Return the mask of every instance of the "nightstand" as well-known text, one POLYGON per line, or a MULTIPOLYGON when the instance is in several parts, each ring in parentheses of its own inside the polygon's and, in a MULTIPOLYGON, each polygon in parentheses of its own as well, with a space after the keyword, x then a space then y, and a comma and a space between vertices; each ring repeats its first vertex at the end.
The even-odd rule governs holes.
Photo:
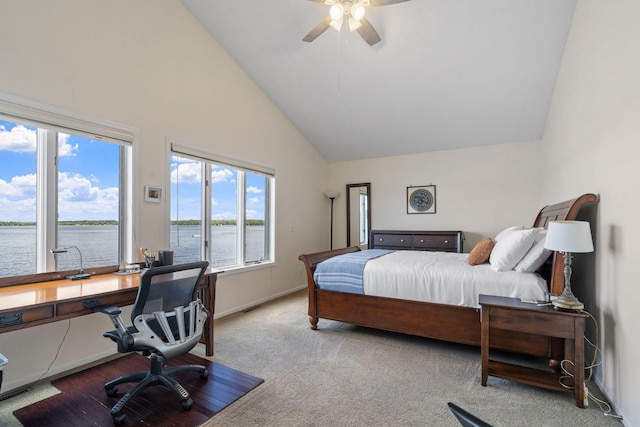
MULTIPOLYGON (((558 311, 549 306, 539 306, 529 303, 524 303, 519 299, 485 295, 479 295, 482 316, 481 331, 481 341, 482 385, 485 386, 489 375, 541 387, 552 390, 574 393, 577 407, 584 407, 584 395, 583 391, 584 375, 584 333, 586 313, 578 312, 558 311), (517 332, 523 332, 564 339, 565 346, 564 357, 574 362, 573 370, 575 378, 563 378, 563 384, 573 388, 567 388, 560 384, 560 373, 521 366, 489 359, 489 348, 492 329, 499 329, 517 332)), ((567 364, 566 368, 571 369, 571 364, 567 364)))

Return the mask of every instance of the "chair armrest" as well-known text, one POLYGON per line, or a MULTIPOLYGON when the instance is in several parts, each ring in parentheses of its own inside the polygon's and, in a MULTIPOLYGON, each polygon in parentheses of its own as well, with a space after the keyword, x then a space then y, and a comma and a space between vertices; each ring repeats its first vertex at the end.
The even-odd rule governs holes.
POLYGON ((115 306, 98 306, 93 308, 94 313, 95 312, 100 312, 106 314, 110 316, 116 316, 120 314, 121 314, 121 310, 119 307, 115 306))

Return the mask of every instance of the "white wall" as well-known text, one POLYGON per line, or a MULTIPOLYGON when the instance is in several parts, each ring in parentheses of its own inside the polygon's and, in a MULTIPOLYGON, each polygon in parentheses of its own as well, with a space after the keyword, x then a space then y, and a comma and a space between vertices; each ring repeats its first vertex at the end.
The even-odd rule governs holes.
POLYGON ((640 157, 640 28, 640 3, 636 0, 616 0, 604 2, 597 0, 578 0, 544 136, 544 172, 547 179, 544 185, 545 197, 560 198, 586 190, 600 193, 597 215, 595 265, 596 278, 594 310, 600 324, 600 336, 603 353, 603 368, 597 371, 597 380, 624 416, 626 425, 640 426, 640 370, 637 365, 640 343, 637 327, 640 323, 640 312, 636 304, 640 297, 637 264, 640 254, 637 238, 640 234, 638 215, 640 209, 638 161, 640 157))
POLYGON ((371 182, 372 229, 394 229, 463 230, 465 236, 464 251, 469 252, 482 237, 492 237, 504 228, 514 225, 532 225, 538 212, 545 205, 563 200, 540 200, 540 142, 529 142, 481 147, 470 149, 444 151, 357 161, 334 163, 329 165, 329 189, 341 192, 341 196, 334 201, 334 248, 346 246, 346 211, 345 184, 371 182), (406 214, 407 186, 436 185, 436 214, 406 214))
MULTIPOLYGON (((168 247, 166 196, 161 204, 143 203, 141 194, 143 185, 166 186, 168 165, 165 146, 168 137, 218 154, 276 168, 276 266, 242 274, 224 275, 218 280, 217 313, 226 313, 290 291, 304 285, 307 279, 298 271, 302 263, 296 259, 300 253, 324 249, 328 244, 326 202, 322 195, 327 179, 327 163, 177 0, 115 0, 109 1, 57 0, 48 2, 4 1, 0 6, 3 22, 0 26, 0 91, 90 116, 132 126, 138 129, 137 151, 140 155, 135 171, 139 218, 136 234, 141 246, 156 248, 168 247)), ((47 369, 68 326, 67 321, 0 335, 0 352, 9 358, 2 392, 37 379, 47 369)), ((71 327, 51 374, 115 351, 114 345, 100 335, 111 326, 107 320, 95 314, 71 321, 71 327)))

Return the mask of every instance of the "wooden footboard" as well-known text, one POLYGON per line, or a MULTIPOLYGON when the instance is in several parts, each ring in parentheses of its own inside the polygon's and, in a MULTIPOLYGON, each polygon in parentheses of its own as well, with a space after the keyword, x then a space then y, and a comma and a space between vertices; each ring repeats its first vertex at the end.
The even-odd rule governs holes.
MULTIPOLYGON (((480 346, 480 310, 476 308, 422 302, 323 290, 317 288, 313 276, 317 264, 333 256, 359 251, 356 246, 337 250, 298 256, 306 268, 308 281, 309 303, 308 312, 311 329, 317 329, 319 318, 339 321, 367 327, 476 346, 480 346)), ((514 350, 538 356, 552 358, 554 353, 552 345, 548 339, 540 336, 524 334, 515 337, 510 333, 492 335, 492 347, 507 350, 514 350)))

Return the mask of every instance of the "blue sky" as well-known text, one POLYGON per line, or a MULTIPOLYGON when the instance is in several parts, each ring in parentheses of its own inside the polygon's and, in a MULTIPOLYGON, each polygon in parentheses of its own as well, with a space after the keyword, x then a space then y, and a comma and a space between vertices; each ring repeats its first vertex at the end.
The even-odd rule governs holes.
MULTIPOLYGON (((59 197, 58 202, 59 220, 106 219, 115 221, 118 217, 118 185, 119 145, 77 136, 60 134, 58 142, 58 161, 59 165, 58 182, 59 197)), ((36 221, 36 152, 37 128, 0 120, 0 221, 36 221)), ((171 166, 171 181, 173 190, 176 177, 180 182, 180 219, 194 219, 200 217, 200 186, 199 163, 188 159, 179 159, 174 157, 171 166)), ((237 176, 231 169, 217 166, 212 172, 213 194, 213 219, 236 219, 236 190, 237 176)), ((264 177, 247 173, 247 218, 252 219, 264 219, 264 177)), ((176 210, 172 205, 171 218, 175 220, 176 210)), ((160 182, 146 185, 163 186, 160 182)))
MULTIPOLYGON (((171 220, 200 219, 200 199, 201 163, 190 159, 173 156, 171 163, 171 185, 172 197, 171 220), (181 199, 176 204, 176 194, 181 199), (176 183, 179 183, 179 188, 176 192, 176 183)), ((212 219, 237 219, 236 197, 237 193, 237 172, 232 169, 222 166, 214 166, 211 174, 212 192, 212 219)), ((264 219, 264 202, 265 177, 247 172, 246 176, 247 196, 247 219, 264 219)))

